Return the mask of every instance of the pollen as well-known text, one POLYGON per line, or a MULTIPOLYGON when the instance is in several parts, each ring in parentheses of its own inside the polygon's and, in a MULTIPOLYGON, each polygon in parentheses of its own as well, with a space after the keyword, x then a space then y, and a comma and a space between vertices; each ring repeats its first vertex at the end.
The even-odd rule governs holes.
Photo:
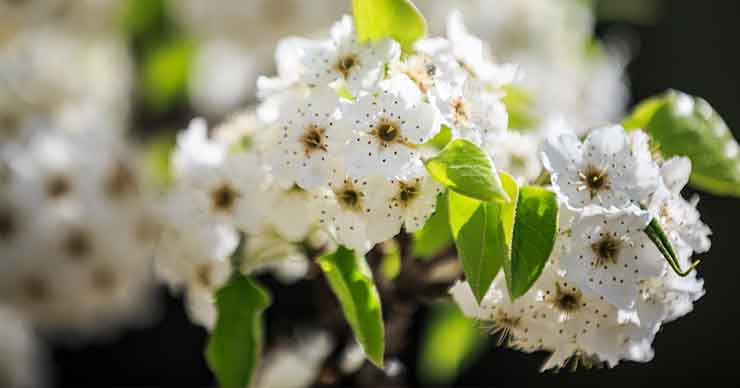
POLYGON ((618 260, 619 254, 621 249, 622 241, 614 237, 607 233, 605 233, 601 239, 593 243, 591 246, 596 258, 596 264, 599 266, 603 266, 609 264, 616 264, 618 260))
POLYGON ((240 193, 233 188, 227 183, 223 183, 217 187, 211 192, 211 196, 212 208, 217 211, 228 212, 232 211, 237 200, 240 196, 240 193))
POLYGON ((343 78, 346 79, 348 78, 353 69, 357 68, 360 64, 358 56, 356 54, 350 53, 339 58, 339 59, 335 65, 335 70, 342 74, 343 78))
POLYGON ((71 184, 68 178, 62 175, 54 175, 47 181, 46 186, 46 190, 47 196, 51 199, 58 199, 68 194, 71 190, 71 184))
POLYGON ((400 206, 404 208, 409 206, 409 204, 413 202, 416 197, 417 199, 419 192, 419 183, 415 181, 413 182, 407 182, 399 181, 399 190, 396 199, 400 206))
POLYGON ((134 174, 128 166, 124 163, 119 161, 115 166, 105 183, 105 192, 111 197, 116 198, 120 198, 135 191, 136 187, 136 179, 134 174))
POLYGON ((92 243, 89 235, 86 230, 78 228, 73 228, 67 235, 62 244, 62 249, 69 257, 77 260, 86 258, 92 250, 92 243))
POLYGON ((556 291, 555 295, 551 301, 552 305, 558 310, 567 314, 573 313, 579 310, 582 305, 582 292, 573 287, 569 288, 559 283, 555 283, 556 291))
POLYGON ((468 121, 470 118, 470 110, 469 106, 466 101, 461 98, 455 98, 449 103, 453 113, 454 121, 456 125, 468 121))
POLYGON ((589 164, 584 170, 579 172, 579 176, 581 180, 580 188, 588 190, 591 198, 593 199, 600 191, 609 190, 611 186, 610 178, 607 172, 606 168, 601 169, 589 164))
POLYGON ((382 118, 375 127, 371 133, 376 136, 379 140, 381 145, 386 145, 390 143, 398 142, 402 142, 401 134, 400 125, 397 121, 386 119, 388 118, 382 118))
POLYGON ((301 136, 300 141, 303 144, 304 148, 305 155, 308 156, 315 151, 321 150, 322 151, 327 151, 328 147, 327 148, 326 140, 325 129, 321 127, 314 124, 310 124, 312 125, 307 126, 303 135, 301 136))
POLYGON ((363 198, 363 194, 354 187, 351 182, 347 181, 343 187, 339 190, 335 192, 338 201, 341 207, 347 210, 357 212, 363 212, 363 206, 362 202, 363 198))

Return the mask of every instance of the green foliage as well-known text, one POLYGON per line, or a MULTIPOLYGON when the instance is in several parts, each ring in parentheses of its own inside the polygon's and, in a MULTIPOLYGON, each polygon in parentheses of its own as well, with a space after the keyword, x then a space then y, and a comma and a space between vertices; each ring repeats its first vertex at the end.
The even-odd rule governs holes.
POLYGON ((520 189, 516 203, 516 209, 511 247, 511 260, 504 265, 510 295, 514 298, 524 295, 538 278, 551 254, 556 238, 558 222, 558 206, 555 194, 545 188, 530 186, 525 186, 520 189))
POLYGON ((364 259, 356 256, 354 252, 341 246, 333 253, 325 255, 318 259, 318 263, 324 274, 331 288, 337 297, 347 320, 354 333, 357 340, 370 360, 378 367, 383 368, 384 338, 384 328, 380 298, 376 287, 364 259))
POLYGON ((447 125, 442 125, 439 132, 431 139, 425 143, 425 145, 433 147, 439 150, 443 149, 452 139, 452 131, 447 125))
POLYGON ((383 255, 379 267, 379 272, 384 279, 393 280, 400 274, 402 262, 399 247, 395 240, 389 240, 383 243, 383 255))
POLYGON ((532 112, 533 98, 528 91, 520 87, 508 85, 503 87, 505 93, 501 101, 506 108, 508 115, 509 122, 508 127, 514 130, 527 130, 532 129, 537 125, 538 121, 532 112))
POLYGON ((195 52, 195 43, 182 38, 174 38, 163 42, 145 54, 140 75, 140 86, 144 99, 153 110, 160 112, 170 109, 173 105, 186 99, 188 91, 188 82, 192 59, 195 52))
MULTIPOLYGON (((511 227, 513 220, 515 202, 504 203, 499 201, 484 202, 458 194, 454 192, 449 192, 450 225, 455 242, 458 254, 468 281, 478 302, 482 300, 490 285, 506 260, 509 258, 511 235, 511 227)), ((517 184, 511 177, 505 174, 501 174, 501 180, 508 195, 512 198, 516 198, 517 192, 517 184)))
POLYGON ((487 345, 487 338, 480 331, 477 322, 466 318, 454 303, 445 303, 432 306, 425 321, 425 325, 418 362, 418 372, 420 380, 426 384, 447 384, 451 382, 469 365, 480 355, 487 345))
POLYGON ((211 369, 218 380, 221 388, 241 388, 248 387, 252 382, 260 357, 263 339, 263 330, 262 313, 270 303, 270 296, 258 283, 236 272, 232 276, 227 284, 216 293, 216 305, 218 316, 216 324, 211 334, 206 351, 206 358, 211 369))
POLYGON ((462 139, 456 139, 448 144, 435 156, 424 161, 426 168, 433 178, 448 188, 466 196, 486 202, 496 200, 508 201, 510 200, 503 188, 492 161, 487 154, 472 142, 462 139))
POLYGON ((448 219, 448 204, 447 193, 438 196, 435 212, 426 222, 422 229, 418 230, 413 236, 413 242, 412 255, 424 259, 428 259, 438 254, 451 245, 453 241, 448 219))
POLYGON ((149 171, 156 183, 164 187, 168 186, 173 182, 173 177, 171 167, 171 160, 172 152, 175 146, 175 139, 171 136, 160 136, 151 140, 147 146, 146 155, 147 164, 149 171))
POLYGON ((386 38, 392 38, 399 42, 404 50, 410 51, 416 41, 424 36, 427 28, 425 19, 410 0, 352 0, 353 11, 358 38, 362 41, 386 38))
POLYGON ((676 91, 670 91, 661 96, 654 97, 639 105, 625 121, 625 126, 643 128, 657 145, 664 157, 679 156, 688 156, 692 162, 691 184, 714 194, 740 196, 740 148, 726 124, 719 115, 705 100, 676 91))

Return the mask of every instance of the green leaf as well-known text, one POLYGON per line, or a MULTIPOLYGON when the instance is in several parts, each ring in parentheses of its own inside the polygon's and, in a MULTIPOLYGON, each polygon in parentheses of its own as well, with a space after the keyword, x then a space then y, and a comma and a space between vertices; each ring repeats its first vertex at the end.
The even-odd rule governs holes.
MULTIPOLYGON (((450 191, 449 196, 450 226, 455 242, 458 254, 468 281, 478 302, 480 303, 503 264, 508 259, 515 202, 504 203, 498 201, 484 202, 450 191)), ((513 178, 502 173, 501 178, 508 195, 512 198, 516 198, 517 192, 517 185, 513 178)))
POLYGON ((504 265, 507 278, 507 283, 511 297, 516 298, 525 294, 538 278, 551 254, 556 238, 558 222, 558 204, 554 193, 541 187, 525 186, 520 189, 517 197, 511 248, 511 260, 504 265))
POLYGON ((503 86, 504 95, 501 101, 505 105, 509 119, 509 128, 516 130, 526 130, 533 129, 537 124, 537 120, 535 116, 532 112, 532 107, 534 103, 534 99, 528 91, 520 87, 509 85, 503 86))
POLYGON ((162 42, 147 52, 143 62, 140 82, 144 99, 151 108, 158 112, 165 112, 175 104, 186 99, 188 91, 188 82, 192 59, 195 52, 195 43, 183 38, 173 38, 162 42))
POLYGON ((481 333, 476 321, 466 318, 454 303, 443 303, 432 306, 425 325, 418 362, 418 371, 421 381, 425 384, 447 384, 451 382, 467 367, 473 363, 485 348, 488 343, 487 337, 481 333))
POLYGON ((379 272, 384 279, 391 280, 395 279, 400 273, 402 264, 401 259, 400 250, 397 242, 393 239, 386 241, 382 244, 383 248, 383 255, 379 267, 379 272))
POLYGON ((629 117, 626 118, 623 122, 623 126, 626 130, 639 129, 646 129, 650 121, 658 109, 659 109, 665 105, 665 99, 661 97, 651 97, 639 103, 633 110, 629 117))
POLYGON ((175 140, 173 136, 160 136, 151 140, 146 149, 146 159, 149 170, 156 183, 164 187, 169 186, 173 180, 173 176, 171 168, 171 160, 172 152, 175 146, 175 140))
POLYGON ((435 136, 424 144, 425 145, 433 147, 439 150, 443 149, 452 139, 452 131, 449 127, 445 125, 441 125, 440 130, 435 136))
POLYGON ((206 358, 209 366, 217 378, 221 388, 241 388, 248 387, 252 382, 260 357, 263 339, 263 330, 262 313, 270 303, 270 295, 256 282, 235 271, 227 284, 216 293, 216 304, 218 315, 216 324, 210 336, 206 351, 206 358))
POLYGON ((676 91, 670 91, 661 97, 652 99, 638 107, 626 122, 631 125, 640 124, 658 146, 664 157, 688 156, 692 162, 691 184, 714 194, 740 196, 740 148, 726 124, 719 115, 705 100, 676 91))
POLYGON ((439 196, 437 200, 436 210, 433 214, 426 222, 423 228, 414 233, 413 238, 412 256, 428 259, 438 254, 451 245, 453 241, 448 219, 448 193, 439 196))
POLYGON ((456 139, 450 143, 435 156, 424 161, 426 168, 433 178, 450 189, 466 196, 483 201, 503 200, 507 202, 510 200, 502 186, 501 180, 496 172, 494 164, 487 154, 472 142, 462 139, 456 139))
POLYGON ((368 268, 363 258, 357 257, 354 252, 341 245, 335 252, 318 258, 318 263, 342 307, 345 317, 368 358, 378 367, 383 368, 384 338, 384 328, 380 298, 368 268))
POLYGON ((353 13, 359 41, 374 40, 386 38, 392 38, 399 42, 403 50, 410 51, 417 40, 425 36, 427 28, 425 19, 411 1, 407 0, 353 0, 353 13))

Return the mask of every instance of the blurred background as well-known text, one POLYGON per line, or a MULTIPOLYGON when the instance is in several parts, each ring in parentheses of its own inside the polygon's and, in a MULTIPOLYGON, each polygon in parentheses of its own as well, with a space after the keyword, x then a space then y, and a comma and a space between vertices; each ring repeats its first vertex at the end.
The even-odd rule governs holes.
MULTIPOLYGON (((256 76, 275 74, 273 54, 278 38, 290 35, 310 35, 325 29, 349 8, 349 1, 337 0, 170 0, 0 0, 0 86, 0 123, 7 128, 33 128, 49 121, 60 127, 103 126, 122 133, 151 150, 154 159, 158 145, 172 143, 173 135, 194 117, 203 116, 215 123, 256 101, 256 76), (28 109, 34 110, 34 120, 26 120, 28 109)), ((546 97, 534 103, 538 116, 546 117, 553 111, 565 112, 574 124, 585 128, 619 119, 635 102, 672 88, 705 98, 724 118, 736 137, 740 137, 740 74, 740 54, 737 49, 739 3, 734 1, 646 0, 458 1, 426 0, 416 2, 428 18, 432 32, 444 33, 445 17, 452 7, 460 8, 470 29, 491 43, 493 54, 524 65, 532 76, 528 85, 546 97), (601 43, 586 47, 583 37, 593 33, 601 43), (575 60, 566 54, 573 45, 584 52, 575 60)), ((632 384, 639 386, 668 381, 677 386, 697 385, 719 375, 737 375, 740 311, 737 251, 734 247, 740 209, 739 201, 701 193, 701 218, 713 229, 712 247, 699 270, 708 293, 694 305, 694 313, 665 326, 655 340, 655 359, 648 364, 622 363, 615 369, 539 374, 544 358, 497 347, 444 304, 421 309, 413 314, 413 327, 399 356, 408 386, 527 386, 535 384, 621 386, 632 384), (446 333, 441 340, 433 327, 446 333)), ((135 325, 83 341, 63 340, 53 335, 40 339, 41 359, 52 387, 210 387, 216 385, 202 355, 207 337, 205 329, 190 322, 181 300, 162 286, 152 286, 155 303, 135 325)), ((306 299, 316 285, 308 279, 285 286, 266 274, 261 280, 272 290, 274 303, 267 312, 267 344, 296 342, 316 309, 315 301, 306 299)), ((16 327, 4 324, 0 329, 0 342, 16 327)), ((361 385, 361 381, 349 378, 345 385, 361 385)))

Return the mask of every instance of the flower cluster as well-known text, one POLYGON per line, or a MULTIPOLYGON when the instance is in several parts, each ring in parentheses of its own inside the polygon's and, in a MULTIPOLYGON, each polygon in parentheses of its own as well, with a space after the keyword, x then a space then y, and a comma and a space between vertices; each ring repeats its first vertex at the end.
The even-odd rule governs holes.
POLYGON ((104 131, 74 132, 47 130, 33 135, 25 142, 8 142, 0 146, 0 228, 0 302, 14 308, 38 327, 53 330, 91 331, 108 329, 125 320, 144 318, 142 309, 151 298, 154 282, 151 270, 152 245, 157 239, 157 220, 151 212, 145 175, 136 160, 136 153, 114 133, 104 131))
POLYGON ((569 362, 604 363, 612 367, 622 359, 645 362, 653 357, 652 340, 663 323, 677 318, 691 311, 693 302, 703 295, 703 281, 693 272, 682 278, 667 266, 664 258, 645 232, 652 219, 658 220, 678 253, 680 265, 688 269, 691 254, 709 250, 709 229, 700 220, 695 201, 689 203, 679 193, 689 179, 690 163, 685 157, 656 162, 651 154, 647 136, 639 130, 627 133, 619 126, 595 129, 582 143, 574 134, 563 134, 546 141, 542 155, 544 165, 551 175, 553 189, 561 202, 560 223, 556 247, 541 276, 527 294, 513 301, 507 294, 503 274, 496 279, 479 307, 476 303, 468 285, 460 282, 450 291, 467 314, 489 323, 508 345, 528 352, 540 350, 552 351, 552 356, 543 369, 566 367, 569 362))
POLYGON ((443 188, 427 174, 421 159, 439 150, 427 144, 444 126, 452 128, 452 137, 464 137, 479 144, 506 133, 507 113, 501 102, 501 86, 513 77, 514 68, 491 63, 487 48, 479 39, 461 31, 450 40, 441 38, 421 40, 412 52, 402 56, 399 44, 389 39, 370 42, 358 42, 351 17, 345 16, 332 27, 329 38, 318 40, 289 38, 280 42, 276 54, 279 76, 258 80, 262 102, 254 112, 240 114, 211 131, 202 120, 195 120, 179 138, 173 158, 175 183, 169 195, 170 204, 158 264, 160 272, 172 285, 186 287, 195 320, 208 325, 213 323, 212 292, 226 281, 232 264, 229 259, 238 244, 240 232, 246 237, 241 266, 245 272, 272 266, 286 257, 300 263, 307 240, 314 249, 329 240, 364 254, 376 244, 394 237, 403 228, 410 233, 420 229, 435 209, 437 197, 443 188))

